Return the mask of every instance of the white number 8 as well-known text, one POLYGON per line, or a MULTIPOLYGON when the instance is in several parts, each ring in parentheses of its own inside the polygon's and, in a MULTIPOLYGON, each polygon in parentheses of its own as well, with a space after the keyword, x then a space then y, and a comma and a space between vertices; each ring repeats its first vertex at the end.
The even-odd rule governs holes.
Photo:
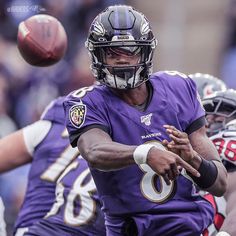
POLYGON ((146 164, 143 164, 139 166, 145 173, 141 181, 140 185, 141 191, 144 197, 153 202, 161 203, 161 202, 165 201, 172 195, 174 188, 174 183, 176 182, 171 181, 170 185, 167 185, 162 177, 160 176, 155 172, 146 164), (160 183, 160 190, 159 190, 156 188, 154 182, 155 180, 156 179, 154 178, 158 176, 160 183))

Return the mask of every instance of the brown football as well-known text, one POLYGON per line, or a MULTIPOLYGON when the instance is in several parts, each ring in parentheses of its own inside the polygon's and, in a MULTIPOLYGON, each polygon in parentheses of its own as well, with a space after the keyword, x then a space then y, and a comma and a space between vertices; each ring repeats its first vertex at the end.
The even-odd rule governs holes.
POLYGON ((43 14, 39 14, 31 17, 23 21, 19 24, 18 29, 17 40, 18 48, 21 54, 25 61, 32 65, 37 66, 49 66, 54 64, 58 62, 64 55, 66 51, 67 47, 67 35, 64 28, 60 22, 54 17, 49 15, 43 14))

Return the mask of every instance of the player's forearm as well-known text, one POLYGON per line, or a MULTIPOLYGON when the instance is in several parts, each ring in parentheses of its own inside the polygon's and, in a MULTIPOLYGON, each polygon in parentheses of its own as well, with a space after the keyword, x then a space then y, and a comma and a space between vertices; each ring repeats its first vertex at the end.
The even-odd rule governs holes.
POLYGON ((110 171, 120 169, 128 166, 135 163, 133 157, 133 153, 135 149, 135 146, 131 146, 120 144, 113 142, 110 142, 106 143, 101 143, 92 145, 86 148, 86 147, 79 146, 79 149, 82 155, 88 162, 91 167, 106 171, 110 171))
POLYGON ((221 196, 225 193, 226 189, 226 184, 227 172, 223 165, 220 161, 212 160, 207 160, 201 156, 196 152, 195 151, 195 155, 189 163, 190 164, 200 172, 201 176, 198 178, 192 178, 195 182, 200 188, 205 190, 216 196, 221 196))
POLYGON ((78 140, 77 145, 79 150, 81 154, 87 161, 91 167, 102 170, 106 171, 110 171, 120 169, 128 166, 135 163, 133 157, 133 153, 136 147, 137 146, 131 146, 113 142, 111 138, 107 133, 102 130, 97 128, 94 128, 89 130, 82 134, 78 140))
POLYGON ((227 172, 220 160, 219 154, 218 153, 215 147, 211 141, 203 134, 201 134, 197 136, 193 133, 193 134, 189 136, 193 148, 198 155, 206 161, 205 164, 206 164, 204 169, 203 167, 203 171, 201 179, 202 184, 204 187, 199 186, 200 188, 208 191, 212 194, 216 196, 221 196, 225 193, 227 184, 227 172), (206 183, 211 183, 208 187, 206 183))
POLYGON ((227 188, 227 181, 226 183, 227 176, 227 172, 222 163, 217 161, 213 161, 217 168, 217 173, 218 171, 217 177, 215 181, 211 187, 204 189, 207 191, 216 196, 221 197, 225 192, 227 188))
POLYGON ((1 139, 0 140, 0 173, 10 170, 27 163, 31 161, 33 159, 32 158, 28 152, 24 143, 22 131, 18 131, 16 132, 11 134, 1 139))
MULTIPOLYGON (((8 157, 10 156, 5 156, 7 157, 3 159, 0 159, 0 173, 3 173, 9 171, 26 164, 29 163, 31 163, 32 159, 30 159, 30 157, 26 160, 27 159, 22 160, 22 159, 20 160, 16 158, 18 157, 14 157, 17 159, 7 158, 8 157)), ((19 155, 18 158, 20 158, 19 155)))

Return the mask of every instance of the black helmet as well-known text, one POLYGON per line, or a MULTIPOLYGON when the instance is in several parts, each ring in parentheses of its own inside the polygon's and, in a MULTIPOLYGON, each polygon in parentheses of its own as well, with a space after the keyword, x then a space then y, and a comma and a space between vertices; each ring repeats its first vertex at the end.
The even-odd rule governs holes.
POLYGON ((208 130, 208 133, 213 134, 218 132, 223 129, 225 129, 225 125, 230 121, 236 118, 236 90, 230 89, 229 89, 225 91, 219 91, 212 93, 214 94, 209 95, 202 99, 202 103, 206 112, 206 115, 215 115, 219 116, 223 118, 221 122, 218 121, 217 129, 212 130, 212 129, 208 130))
POLYGON ((153 52, 157 43, 148 21, 144 15, 130 6, 122 5, 115 5, 107 8, 96 17, 92 23, 90 28, 88 38, 86 42, 86 46, 89 52, 92 62, 92 70, 96 80, 110 87, 121 89, 128 89, 137 87, 141 84, 149 79, 149 75, 152 73, 153 63, 152 64, 153 52), (120 54, 130 57, 136 55, 140 55, 139 61, 133 65, 108 65, 106 62, 106 54, 109 51, 116 54, 120 54))
POLYGON ((201 98, 201 99, 208 95, 209 95, 216 91, 224 91, 228 88, 226 88, 226 84, 221 80, 216 77, 213 76, 208 74, 198 73, 194 73, 196 74, 190 74, 189 77, 196 83, 198 92, 201 98))

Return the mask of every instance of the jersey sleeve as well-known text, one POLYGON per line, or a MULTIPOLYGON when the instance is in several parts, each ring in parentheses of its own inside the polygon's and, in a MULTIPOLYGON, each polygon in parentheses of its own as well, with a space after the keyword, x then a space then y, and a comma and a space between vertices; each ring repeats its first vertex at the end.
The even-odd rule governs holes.
POLYGON ((66 124, 65 123, 65 116, 63 106, 63 102, 65 98, 66 97, 58 97, 58 98, 52 101, 44 110, 40 118, 42 120, 48 120, 54 123, 66 124))
POLYGON ((186 75, 176 71, 164 71, 156 73, 156 75, 162 82, 165 88, 166 92, 166 98, 169 104, 170 108, 174 109, 177 115, 178 119, 183 131, 189 134, 200 128, 205 125, 205 111, 203 107, 199 96, 197 90, 195 82, 186 75))
POLYGON ((192 79, 188 78, 187 80, 186 78, 187 95, 185 96, 189 98, 189 104, 187 104, 185 111, 188 112, 188 108, 190 112, 191 110, 191 115, 189 118, 189 123, 186 127, 185 132, 189 134, 200 128, 206 124, 205 115, 205 111, 202 104, 200 97, 198 93, 197 88, 195 83, 192 79))
POLYGON ((25 144, 28 151, 31 156, 33 156, 34 151, 38 144, 40 144, 42 141, 46 136, 50 130, 52 125, 53 124, 49 121, 44 120, 40 120, 36 122, 23 128, 23 135, 25 144))
POLYGON ((23 133, 25 144, 29 153, 33 156, 34 151, 36 147, 40 144, 47 135, 51 128, 54 123, 58 123, 63 124, 65 123, 65 118, 63 106, 64 97, 59 97, 51 102, 44 110, 40 118, 40 120, 30 125, 23 128, 23 133))
POLYGON ((95 93, 92 93, 87 96, 85 96, 82 98, 75 97, 76 93, 68 95, 64 102, 64 108, 66 116, 66 124, 69 135, 70 142, 73 148, 77 145, 77 141, 81 134, 92 128, 99 128, 103 130, 108 133, 110 133, 109 122, 107 116, 107 112, 104 107, 103 102, 95 93))

